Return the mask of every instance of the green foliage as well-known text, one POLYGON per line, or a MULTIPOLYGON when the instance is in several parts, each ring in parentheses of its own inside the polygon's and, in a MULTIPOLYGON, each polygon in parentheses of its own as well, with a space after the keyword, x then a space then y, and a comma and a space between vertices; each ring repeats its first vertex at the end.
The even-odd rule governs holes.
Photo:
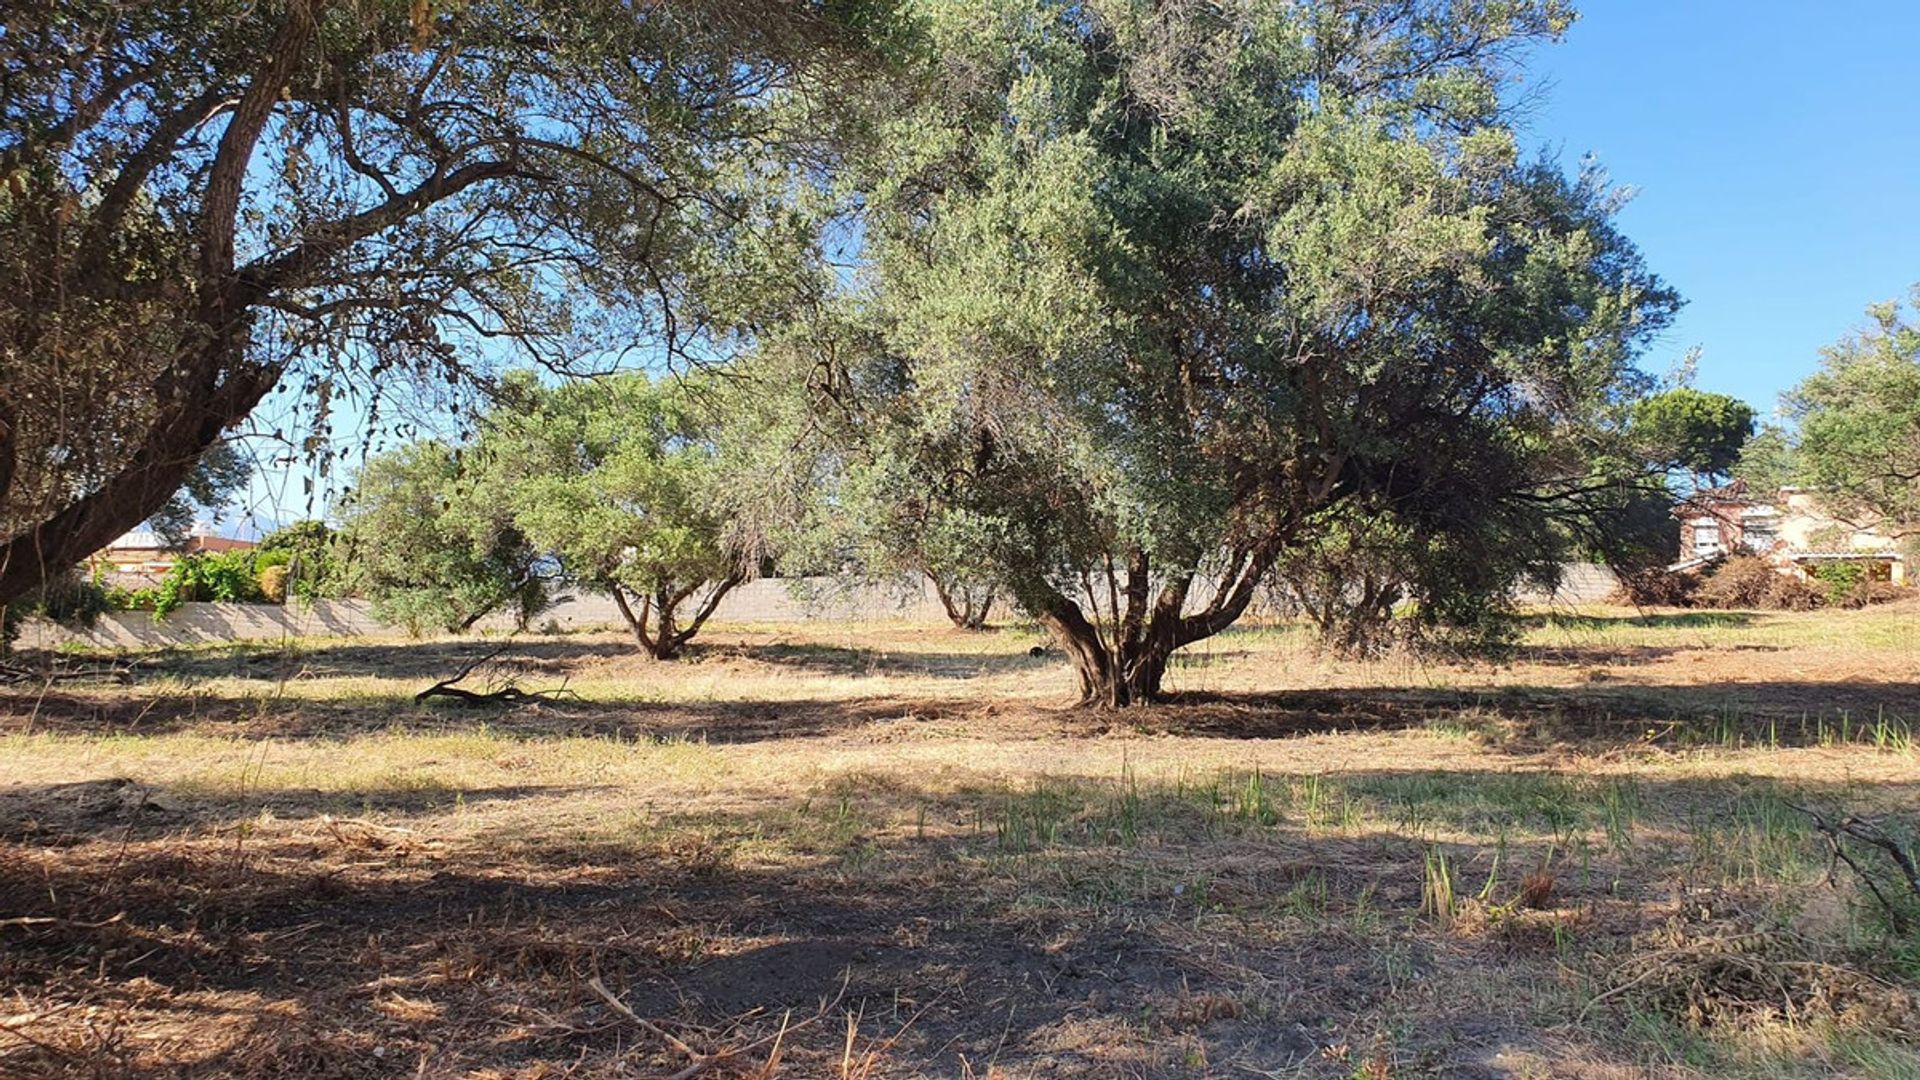
POLYGON ((258 602, 265 599, 255 573, 253 553, 247 549, 225 552, 188 555, 177 560, 154 589, 151 606, 155 619, 162 619, 186 602, 258 602))
POLYGON ((0 601, 154 514, 220 440, 276 388, 297 398, 279 435, 324 462, 337 397, 364 391, 376 403, 425 387, 434 407, 462 406, 512 362, 586 368, 641 339, 679 355, 729 328, 701 293, 755 283, 766 265, 749 259, 781 225, 720 188, 751 171, 750 153, 776 145, 788 160, 754 182, 786 184, 835 128, 834 111, 789 109, 793 84, 829 85, 883 68, 908 33, 885 0, 787 4, 700 0, 668 5, 586 0, 485 3, 361 0, 354 3, 67 0, 7 5, 0 50, 6 82, 0 113, 0 332, 7 364, 0 427, 8 432, 0 474, 0 601))
POLYGON ((109 589, 74 569, 50 578, 45 584, 5 607, 0 613, 0 652, 4 652, 18 636, 21 621, 29 617, 37 617, 68 626, 86 628, 93 626, 101 614, 115 610, 109 589))
POLYGON ((264 576, 268 568, 283 567, 284 585, 278 603, 291 596, 309 604, 316 599, 338 595, 346 587, 347 571, 342 559, 340 539, 332 528, 317 520, 305 520, 283 526, 263 538, 256 550, 256 569, 264 576))
POLYGON ((488 491, 480 490, 463 454, 444 442, 424 440, 368 460, 342 510, 341 541, 348 552, 346 588, 371 600, 375 618, 417 634, 427 629, 463 630, 494 610, 510 609, 522 625, 551 603, 552 569, 513 524, 509 511, 488 491))
POLYGON ((929 90, 876 118, 877 147, 851 164, 864 263, 830 299, 772 337, 756 363, 766 381, 805 397, 780 441, 818 440, 835 512, 904 527, 867 532, 902 565, 923 560, 922 543, 950 531, 966 569, 1008 588, 1023 607, 1071 645, 1088 699, 1119 705, 1154 696, 1169 652, 1230 626, 1280 559, 1317 543, 1322 530, 1385 514, 1430 583, 1424 618, 1480 627, 1515 581, 1597 531, 1649 478, 1627 435, 1627 404, 1649 388, 1632 360, 1677 303, 1611 223, 1619 198, 1600 175, 1520 161, 1498 100, 1517 50, 1560 32, 1571 12, 1553 2, 1337 10, 1191 5, 1146 12, 1121 2, 1066 6, 1006 0, 922 5, 932 45, 929 90))
POLYGON ((490 414, 472 451, 477 493, 501 506, 534 548, 553 558, 571 580, 614 596, 640 643, 656 656, 671 657, 693 636, 727 591, 744 579, 757 558, 731 524, 719 455, 707 418, 719 388, 697 380, 652 380, 638 373, 547 388, 525 379, 511 387, 513 405, 490 414), (681 625, 682 605, 693 604, 691 620, 681 625))
POLYGON ((1920 532, 1920 329, 1908 310, 1920 305, 1919 285, 1908 306, 1890 302, 1869 307, 1870 324, 1822 350, 1822 368, 1783 396, 1782 410, 1795 428, 1766 434, 1742 465, 1758 475, 1820 489, 1831 511, 1850 520, 1875 523, 1894 532, 1920 532))
POLYGON ((1858 591, 1869 578, 1867 567, 1859 561, 1834 561, 1817 564, 1811 568, 1810 573, 1814 581, 1825 590, 1828 603, 1837 606, 1845 603, 1848 597, 1858 591))
POLYGON ((1754 412, 1751 406, 1733 397, 1682 386, 1635 402, 1632 418, 1634 436, 1642 443, 1642 452, 1647 459, 1707 477, 1726 476, 1740 459, 1743 446, 1754 431, 1754 412))

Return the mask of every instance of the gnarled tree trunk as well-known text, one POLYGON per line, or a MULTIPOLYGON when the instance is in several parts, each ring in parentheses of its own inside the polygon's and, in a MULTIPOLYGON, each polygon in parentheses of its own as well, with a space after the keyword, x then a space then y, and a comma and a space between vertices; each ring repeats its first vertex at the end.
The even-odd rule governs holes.
POLYGON ((958 628, 966 630, 981 630, 985 628, 998 592, 997 586, 947 582, 929 570, 927 576, 950 621, 958 628))
POLYGON ((747 579, 744 574, 736 572, 717 582, 698 582, 677 590, 664 586, 649 594, 639 594, 640 606, 636 613, 626 587, 611 582, 606 588, 638 645, 656 660, 676 659, 713 613, 721 601, 732 589, 747 579), (692 620, 684 628, 680 626, 678 616, 683 605, 705 586, 708 593, 698 601, 692 620))
POLYGON ((1015 584, 1015 595, 1048 630, 1072 660, 1079 679, 1082 705, 1097 708, 1119 708, 1151 703, 1162 697, 1162 683, 1172 656, 1179 648, 1223 631, 1242 615, 1274 560, 1279 544, 1272 542, 1232 553, 1205 605, 1196 611, 1186 611, 1198 574, 1184 569, 1166 573, 1156 583, 1149 557, 1137 548, 1129 553, 1124 570, 1111 566, 1105 569, 1102 594, 1091 574, 1083 579, 1084 605, 1043 579, 1029 579, 1015 584))

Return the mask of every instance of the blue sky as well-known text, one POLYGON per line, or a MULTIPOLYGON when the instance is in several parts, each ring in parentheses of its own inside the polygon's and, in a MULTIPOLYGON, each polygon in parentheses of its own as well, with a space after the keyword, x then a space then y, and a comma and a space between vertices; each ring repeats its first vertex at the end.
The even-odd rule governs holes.
POLYGON ((1659 374, 1691 345, 1702 346, 1697 386, 1746 398, 1763 414, 1772 412, 1780 393, 1816 367, 1819 347, 1863 322, 1867 303, 1900 297, 1920 278, 1920 0, 1589 0, 1565 41, 1534 56, 1529 81, 1546 83, 1547 98, 1526 121, 1532 143, 1556 149, 1569 170, 1589 151, 1637 196, 1621 216, 1622 229, 1639 244, 1651 265, 1689 300, 1675 327, 1642 364, 1659 374))

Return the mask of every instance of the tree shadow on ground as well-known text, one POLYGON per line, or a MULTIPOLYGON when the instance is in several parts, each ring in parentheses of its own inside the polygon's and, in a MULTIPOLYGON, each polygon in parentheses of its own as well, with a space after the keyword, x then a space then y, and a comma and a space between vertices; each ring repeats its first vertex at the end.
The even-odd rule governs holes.
POLYGON ((911 678, 968 679, 1042 670, 1058 662, 1057 654, 1032 655, 1030 645, 1007 641, 998 643, 1004 651, 978 652, 926 651, 836 645, 823 643, 782 643, 714 648, 764 663, 815 673, 839 676, 894 676, 911 678))
POLYGON ((1594 614, 1565 611, 1546 610, 1521 613, 1517 618, 1520 625, 1530 629, 1575 629, 1587 631, 1602 631, 1629 628, 1686 629, 1720 629, 1749 627, 1767 616, 1766 612, 1713 610, 1658 611, 1612 614, 1594 614))
POLYGON ((1347 732, 1433 729, 1480 734, 1520 747, 1533 742, 1605 747, 1632 745, 1696 746, 1704 744, 1801 746, 1865 742, 1897 750, 1920 744, 1920 683, 1801 680, 1664 685, 1604 681, 1574 687, 1509 685, 1480 688, 1336 688, 1240 694, 1190 693, 1175 696, 1168 704, 1122 716, 1146 729, 1171 734, 1242 738, 1279 738, 1347 732))
POLYGON ((192 732, 247 739, 343 739, 401 727, 410 733, 484 731, 505 738, 569 737, 738 743, 870 735, 877 725, 910 725, 930 736, 1035 738, 1101 734, 1115 727, 1200 737, 1270 739, 1359 731, 1434 730, 1483 736, 1494 749, 1528 752, 1558 744, 1589 748, 1871 744, 1887 748, 1909 747, 1920 737, 1920 684, 1855 679, 1653 684, 1605 679, 1573 686, 1499 685, 1483 687, 1340 687, 1252 693, 1182 693, 1152 707, 1107 711, 969 698, 890 695, 833 699, 601 702, 567 697, 528 705, 476 707, 385 698, 317 700, 226 698, 191 690, 142 696, 69 691, 0 693, 0 733, 159 735, 192 732))
MULTIPOLYGON (((1019 1076, 1187 1076, 1196 1057, 1219 1068, 1350 1076, 1353 1064, 1333 1051, 1373 1031, 1394 1031, 1393 1051, 1448 1076, 1498 1076, 1491 1056, 1516 1047, 1571 1051, 1593 1066, 1641 1065, 1645 1049, 1618 1034, 1613 1010, 1644 1007, 1623 996, 1583 1028, 1585 1004, 1647 928, 1675 918, 1671 876, 1704 883, 1694 836, 1790 839, 1817 858, 1817 838, 1786 823, 1743 818, 1768 799, 1858 797, 1859 786, 1686 779, 1639 781, 1632 803, 1649 839, 1564 865, 1548 899, 1476 929, 1441 926, 1421 910, 1436 849, 1475 883, 1488 867, 1534 867, 1575 830, 1594 833, 1608 807, 1605 786, 1566 775, 1353 773, 1337 778, 1367 814, 1391 822, 1419 787, 1423 818, 1370 833, 1311 825, 1308 795, 1275 796, 1274 814, 1234 812, 1222 786, 1082 783, 1063 793, 1005 789, 960 794, 901 785, 856 789, 825 841, 779 859, 712 837, 774 838, 816 818, 808 797, 709 813, 677 834, 601 851, 555 836, 454 847, 386 845, 296 821, 265 825, 239 843, 221 827, 134 840, 88 832, 60 845, 2 845, 0 988, 18 996, 21 1041, 0 1042, 0 1068, 37 1075, 201 1076, 308 1075, 454 1075, 482 1069, 553 1068, 602 1077, 640 1066, 666 1075, 687 1061, 621 1018, 587 986, 597 976, 633 1010, 706 1049, 789 1033, 785 1046, 794 1075, 824 1075, 842 1056, 852 1015, 855 1051, 884 1049, 879 1075, 948 1075, 987 1060, 1019 1076), (990 821, 1010 810, 1057 817, 1051 834, 944 826, 971 810, 990 821), (1131 804, 1132 836, 1081 827, 1131 804), (931 828, 889 828, 932 806, 931 828), (1474 837, 1434 844, 1433 822, 1474 837)), ((1760 902, 1748 889, 1687 892, 1726 913, 1760 902)))

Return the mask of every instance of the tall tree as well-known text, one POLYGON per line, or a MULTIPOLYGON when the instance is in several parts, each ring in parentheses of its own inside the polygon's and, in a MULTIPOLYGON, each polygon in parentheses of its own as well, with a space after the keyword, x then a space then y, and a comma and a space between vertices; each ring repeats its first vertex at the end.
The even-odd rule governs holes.
POLYGON ((1728 477, 1739 460, 1743 448, 1756 429, 1754 411, 1750 405, 1733 397, 1681 385, 1637 402, 1632 414, 1633 438, 1650 460, 1684 472, 1704 484, 1728 477))
POLYGON ((768 110, 801 71, 818 71, 886 19, 884 3, 718 0, 636 5, 614 0, 455 2, 432 0, 29 0, 8 7, 0 48, 0 350, 0 606, 160 510, 204 454, 278 386, 308 396, 317 439, 325 436, 329 398, 356 390, 456 383, 486 375, 495 358, 522 356, 560 367, 641 341, 683 346, 700 308, 676 312, 706 262, 684 257, 699 248, 741 246, 752 227, 713 188, 737 149, 793 140, 768 110))
MULTIPOLYGON (((846 445, 870 445, 878 428, 907 423, 934 458, 964 448, 939 475, 941 499, 983 521, 981 558, 1073 657, 1086 702, 1119 706, 1155 698, 1173 651, 1230 627, 1283 554, 1312 539, 1330 507, 1380 507, 1414 531, 1494 530, 1543 565, 1578 532, 1561 523, 1599 520, 1643 477, 1601 450, 1623 440, 1628 404, 1650 387, 1632 361, 1677 303, 1610 223, 1618 199, 1597 175, 1520 162, 1500 102, 1522 48, 1560 33, 1572 13, 1558 1, 1161 5, 1003 0, 925 6, 939 69, 918 109, 897 105, 859 199, 866 265, 847 290, 868 347, 839 347, 849 336, 799 328, 761 361, 801 365, 781 381, 814 389, 813 423, 836 425, 846 445)), ((1456 573, 1437 598, 1457 595, 1467 580, 1456 573)))

